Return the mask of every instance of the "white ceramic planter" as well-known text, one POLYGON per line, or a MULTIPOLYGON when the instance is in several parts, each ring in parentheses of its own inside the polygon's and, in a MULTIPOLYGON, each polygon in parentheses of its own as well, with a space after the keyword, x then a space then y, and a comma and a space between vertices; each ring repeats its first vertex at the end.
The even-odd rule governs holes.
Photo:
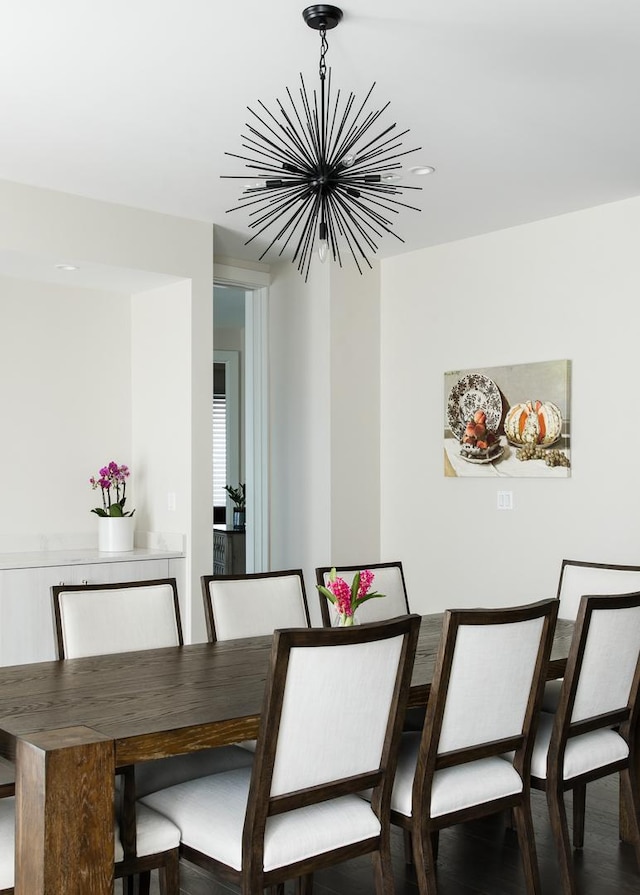
POLYGON ((134 517, 98 517, 98 548, 100 552, 126 552, 134 550, 134 517))

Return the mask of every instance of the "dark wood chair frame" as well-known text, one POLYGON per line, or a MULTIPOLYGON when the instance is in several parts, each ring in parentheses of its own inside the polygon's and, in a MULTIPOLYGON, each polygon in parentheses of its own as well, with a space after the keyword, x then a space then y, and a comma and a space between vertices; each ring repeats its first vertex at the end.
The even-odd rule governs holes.
MULTIPOLYGON (((406 607, 407 614, 410 613, 408 598, 402 565, 401 561, 394 561, 392 562, 368 563, 356 565, 340 565, 337 567, 340 572, 355 572, 367 569, 375 573, 376 569, 387 568, 398 568, 400 574, 406 607)), ((323 627, 331 627, 330 605, 327 599, 318 591, 323 627)), ((331 571, 331 566, 316 568, 316 583, 319 585, 325 585, 325 575, 331 571)))
POLYGON ((557 593, 558 600, 561 596, 564 573, 567 566, 617 571, 640 572, 640 566, 615 564, 601 563, 567 559, 563 559, 562 561, 557 593))
POLYGON ((391 866, 389 814, 391 793, 403 716, 408 697, 413 663, 420 625, 420 616, 409 615, 389 622, 374 623, 345 629, 291 629, 275 631, 270 670, 266 685, 265 698, 243 832, 242 855, 242 871, 237 871, 186 846, 181 846, 181 857, 240 887, 242 895, 255 895, 268 887, 279 892, 286 879, 299 879, 298 892, 309 892, 314 871, 369 853, 373 856, 377 895, 392 895, 394 890, 391 866), (291 649, 365 643, 398 636, 404 637, 390 714, 379 768, 367 774, 362 774, 274 797, 270 793, 289 657, 291 649), (357 792, 373 788, 372 806, 381 823, 381 832, 379 836, 330 851, 265 873, 262 858, 267 819, 271 816, 357 792))
POLYGON ((84 592, 118 590, 140 587, 150 587, 163 585, 170 586, 173 592, 173 598, 177 630, 178 645, 184 645, 176 579, 172 577, 164 579, 142 580, 114 583, 71 585, 56 585, 51 587, 52 601, 56 639, 57 655, 59 659, 66 659, 65 655, 60 606, 60 594, 71 592, 84 592))
MULTIPOLYGON (((140 857, 136 855, 136 805, 135 766, 128 765, 116 768, 116 775, 123 778, 122 796, 117 811, 124 856, 123 860, 114 864, 114 878, 123 878, 126 895, 134 895, 134 877, 139 876, 139 895, 148 895, 150 888, 150 871, 158 869, 160 877, 160 888, 162 895, 179 895, 179 848, 140 857)), ((65 655, 60 604, 60 594, 70 592, 84 592, 118 590, 129 588, 167 585, 172 588, 177 632, 178 645, 184 645, 176 578, 167 578, 103 584, 57 585, 51 587, 52 601, 58 659, 65 660, 65 655)))
POLYGON ((456 824, 511 809, 517 831, 528 895, 539 895, 540 884, 530 803, 529 772, 535 732, 557 616, 558 600, 551 599, 526 606, 492 610, 475 609, 446 611, 420 746, 413 786, 411 818, 392 810, 391 822, 403 828, 408 835, 404 842, 413 848, 413 862, 421 895, 433 895, 437 891, 435 871, 439 830, 456 824), (444 715, 456 640, 459 628, 464 625, 507 624, 529 620, 543 617, 543 627, 522 730, 519 736, 475 745, 439 755, 438 748, 444 715), (513 765, 523 781, 523 788, 520 793, 435 817, 430 816, 431 792, 435 771, 492 756, 499 756, 514 751, 513 765))
POLYGON ((209 586, 211 582, 220 581, 226 582, 230 581, 257 580, 290 576, 299 578, 304 611, 308 628, 311 625, 302 569, 289 569, 287 570, 231 575, 211 575, 201 576, 201 584, 208 641, 213 643, 217 641, 214 616, 209 586))
POLYGON ((567 895, 574 895, 577 891, 563 794, 571 789, 573 796, 573 844, 575 848, 582 848, 584 841, 585 804, 587 783, 620 771, 621 795, 631 822, 629 833, 640 868, 640 781, 637 776, 635 762, 637 730, 640 713, 640 655, 638 660, 628 702, 625 708, 572 723, 571 719, 593 611, 601 609, 619 609, 640 606, 640 591, 629 594, 582 596, 553 728, 548 754, 546 780, 532 777, 531 786, 546 793, 551 825, 557 847, 563 892, 567 895), (569 739, 587 732, 614 727, 629 746, 629 759, 614 762, 565 781, 562 774, 565 752, 569 739))

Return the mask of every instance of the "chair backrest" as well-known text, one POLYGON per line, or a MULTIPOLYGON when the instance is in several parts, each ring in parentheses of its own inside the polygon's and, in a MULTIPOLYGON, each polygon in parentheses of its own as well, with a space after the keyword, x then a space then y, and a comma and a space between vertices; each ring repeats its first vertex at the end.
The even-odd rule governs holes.
POLYGON ((414 788, 414 800, 426 811, 430 811, 432 778, 437 769, 508 752, 515 752, 513 765, 525 780, 528 776, 533 741, 530 735, 534 718, 538 712, 553 638, 558 602, 554 598, 525 606, 488 610, 483 609, 451 610, 445 612, 443 627, 422 735, 414 788))
POLYGON ((630 727, 634 731, 638 704, 638 691, 640 676, 640 591, 628 594, 596 595, 582 595, 555 720, 556 746, 562 749, 563 745, 558 741, 585 731, 621 724, 621 734, 630 727))
POLYGON ((272 651, 271 672, 267 681, 251 783, 244 844, 263 834, 266 816, 372 788, 374 811, 388 810, 399 741, 408 694, 420 622, 418 615, 408 615, 394 621, 341 629, 318 628, 276 631, 272 651))
POLYGON ((183 639, 176 582, 175 578, 92 585, 59 585, 51 587, 58 654, 58 658, 65 659, 182 645, 183 639))
POLYGON ((557 597, 560 601, 559 618, 575 620, 582 596, 586 594, 620 594, 640 590, 640 566, 594 563, 563 559, 557 597))
MULTIPOLYGON (((340 566, 337 570, 337 576, 343 578, 350 586, 356 572, 368 569, 374 573, 372 589, 384 594, 384 598, 371 600, 363 604, 357 611, 358 621, 365 623, 390 619, 410 612, 403 572, 402 563, 398 561, 385 563, 368 563, 357 565, 340 566)), ((338 624, 338 616, 324 596, 318 591, 323 624, 326 627, 338 624)), ((320 567, 316 569, 317 584, 326 586, 332 567, 320 567)))
POLYGON ((289 570, 230 576, 202 576, 201 580, 208 637, 210 642, 271 634, 276 628, 293 627, 310 627, 310 622, 302 569, 289 570))

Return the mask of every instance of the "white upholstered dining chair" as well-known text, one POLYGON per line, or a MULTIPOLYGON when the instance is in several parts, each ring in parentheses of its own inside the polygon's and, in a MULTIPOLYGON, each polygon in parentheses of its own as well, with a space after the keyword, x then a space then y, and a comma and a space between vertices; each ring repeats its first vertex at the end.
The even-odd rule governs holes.
POLYGON ((176 581, 172 578, 147 581, 100 585, 54 586, 52 590, 58 653, 58 657, 68 659, 182 645, 183 639, 176 581))
MULTIPOLYGON (((141 806, 137 816, 135 855, 125 853, 119 827, 114 830, 114 848, 115 878, 124 877, 151 869, 158 869, 160 874, 160 892, 164 895, 179 895, 179 872, 178 859, 179 831, 175 825, 156 812, 141 806)), ((15 796, 0 798, 0 895, 14 895, 15 877, 15 796)), ((125 891, 133 892, 133 887, 125 879, 125 891)), ((144 884, 139 891, 144 891, 144 884)))
MULTIPOLYGON (((561 567, 557 596, 560 602, 558 617, 575 621, 580 604, 581 597, 586 594, 594 595, 601 594, 620 594, 640 590, 640 566, 610 564, 563 559, 561 567)), ((543 711, 552 712, 557 708, 562 680, 553 680, 546 684, 543 699, 543 711)))
POLYGON ((307 877, 318 869, 370 852, 374 859, 376 893, 393 892, 388 815, 390 794, 403 709, 407 699, 420 621, 419 616, 408 616, 389 622, 342 629, 290 629, 275 632, 253 769, 245 768, 178 785, 145 797, 143 803, 173 820, 182 831, 181 856, 240 886, 242 895, 255 895, 290 878, 307 877), (371 804, 358 797, 359 791, 372 787, 371 804))
POLYGON ((557 595, 560 602, 558 617, 575 621, 580 607, 581 596, 586 595, 629 593, 640 590, 640 566, 600 563, 563 559, 557 595))
POLYGON ((0 797, 0 895, 13 895, 15 880, 15 797, 11 796, 4 798, 0 797))
MULTIPOLYGON (((145 581, 83 585, 57 585, 51 588, 58 654, 59 659, 67 660, 96 655, 180 646, 183 640, 176 580, 168 578, 145 581)), ((145 807, 135 809, 136 797, 191 778, 249 764, 251 759, 244 750, 230 746, 137 764, 119 770, 125 781, 118 793, 121 804, 121 819, 116 838, 116 877, 126 877, 130 886, 132 874, 141 874, 140 892, 149 890, 149 869, 161 869, 161 891, 177 895, 178 878, 177 848, 180 834, 172 824, 145 807), (155 862, 148 857, 163 853, 155 862), (135 824, 131 813, 135 811, 135 824)))
MULTIPOLYGON (((343 578, 350 586, 356 572, 366 569, 371 570, 374 574, 372 589, 384 594, 383 598, 370 600, 358 608, 357 613, 358 621, 363 623, 393 618, 410 612, 402 564, 399 560, 394 562, 341 566, 336 571, 337 575, 343 578)), ((421 730, 424 722, 425 707, 417 707, 407 709, 405 720, 405 729, 414 730, 421 730)), ((318 591, 323 625, 327 627, 337 625, 338 615, 324 595, 318 591)), ((316 569, 317 584, 326 586, 331 571, 330 567, 320 567, 316 569)))
POLYGON ((210 642, 220 641, 271 634, 276 628, 293 627, 310 627, 310 622, 302 569, 285 570, 226 576, 202 576, 201 581, 208 638, 210 642))
MULTIPOLYGON (((231 640, 247 637, 269 635, 277 628, 298 627, 311 627, 302 569, 276 571, 222 576, 202 576, 201 581, 208 640, 212 642, 231 640)), ((256 740, 246 740, 237 744, 239 748, 249 752, 255 752, 256 740)))
MULTIPOLYGON (((350 586, 356 572, 368 569, 374 573, 373 589, 385 595, 383 598, 370 600, 358 608, 358 620, 363 623, 393 618, 410 612, 402 565, 399 561, 383 563, 368 563, 357 565, 342 565, 336 569, 338 577, 342 577, 350 586)), ((318 592, 323 623, 327 627, 337 624, 338 618, 325 596, 318 592)), ((326 587, 332 567, 320 567, 316 569, 316 583, 326 587)))
POLYGON ((532 787, 546 791, 551 823, 559 859, 563 895, 576 895, 577 890, 563 794, 571 789, 573 797, 574 846, 581 849, 584 839, 586 787, 593 780, 619 772, 621 793, 629 820, 630 836, 640 869, 640 786, 636 766, 636 732, 640 708, 638 698, 640 683, 640 592, 628 594, 581 596, 575 628, 558 705, 554 714, 541 714, 531 762, 532 787))
POLYGON ((437 895, 435 867, 438 831, 448 826, 512 808, 517 829, 528 895, 540 895, 540 886, 530 806, 529 765, 535 727, 557 611, 557 600, 549 600, 527 606, 490 610, 448 610, 445 615, 423 732, 403 732, 391 801, 391 821, 409 831, 420 895, 437 895), (511 761, 502 757, 513 750, 511 761))

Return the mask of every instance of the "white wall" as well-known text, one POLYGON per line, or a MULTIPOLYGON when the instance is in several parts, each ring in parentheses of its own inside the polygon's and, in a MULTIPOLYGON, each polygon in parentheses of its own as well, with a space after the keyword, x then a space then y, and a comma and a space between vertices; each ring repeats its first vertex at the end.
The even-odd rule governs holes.
POLYGON ((191 499, 189 465, 184 462, 184 434, 190 430, 190 403, 183 398, 190 393, 191 378, 188 360, 191 348, 190 327, 190 286, 187 281, 135 294, 132 303, 132 373, 130 386, 132 394, 133 463, 137 471, 137 482, 146 499, 139 509, 138 525, 145 531, 157 531, 163 533, 180 533, 184 531, 184 520, 189 516, 191 499), (173 495, 176 510, 169 510, 169 494, 173 495))
POLYGON ((312 621, 320 623, 314 571, 317 566, 350 561, 375 562, 379 557, 379 482, 380 380, 379 283, 377 271, 361 278, 356 269, 314 264, 306 286, 293 264, 278 265, 269 294, 271 472, 271 569, 303 567, 312 621))
POLYGON ((379 267, 361 276, 353 263, 341 268, 331 267, 331 330, 330 353, 331 405, 331 552, 315 565, 370 563, 379 560, 380 542, 380 311, 379 267))
MULTIPOLYGON (((212 227, 207 224, 0 181, 0 252, 59 261, 71 261, 88 269, 105 268, 105 274, 135 272, 130 281, 140 284, 145 271, 171 278, 172 285, 147 297, 138 285, 136 295, 108 302, 101 315, 77 308, 80 323, 69 323, 65 308, 66 294, 52 292, 52 287, 33 287, 30 293, 46 306, 47 297, 53 297, 51 341, 63 340, 65 327, 84 344, 68 346, 76 361, 75 375, 85 383, 74 383, 73 398, 91 393, 92 400, 104 402, 99 419, 77 399, 60 425, 45 413, 39 465, 21 428, 31 385, 14 377, 13 355, 0 357, 0 380, 16 389, 13 418, 4 417, 3 428, 22 453, 15 477, 21 479, 21 500, 31 511, 31 535, 50 530, 41 522, 42 477, 56 475, 64 489, 81 514, 76 531, 82 531, 93 495, 85 484, 87 465, 103 462, 113 450, 114 459, 125 462, 124 451, 129 447, 137 462, 132 468, 132 493, 152 531, 160 532, 165 524, 185 536, 189 598, 200 609, 199 576, 210 570, 212 559, 211 496, 212 284, 213 280, 212 227), (62 469, 48 469, 51 441, 64 440, 74 453, 62 469), (169 523, 166 513, 166 495, 176 485, 175 521, 169 523), (128 323, 120 325, 120 312, 133 304, 135 321, 132 342, 128 323), (154 407, 156 418, 148 431, 131 420, 132 409, 149 423, 154 407), (171 438, 155 437, 161 431, 171 431, 171 438), (136 365, 135 378, 130 375, 131 357, 136 365), (108 392, 112 377, 116 395, 108 392)), ((68 361, 61 357, 53 369, 34 358, 34 372, 49 379, 48 389, 62 391, 69 385, 68 361)), ((3 506, 0 532, 12 529, 11 513, 3 506)), ((196 613, 187 637, 205 634, 196 613)))
POLYGON ((319 624, 319 608, 313 587, 315 566, 323 564, 331 549, 330 478, 331 464, 329 318, 329 267, 317 265, 306 286, 292 263, 277 265, 269 295, 269 309, 271 505, 270 519, 271 569, 304 568, 311 619, 319 624))
MULTIPOLYGON (((102 291, 31 282, 0 277, 0 402, 1 406, 0 467, 3 471, 0 519, 0 550, 9 551, 65 548, 72 540, 77 547, 93 545, 97 540, 96 516, 89 511, 102 503, 100 490, 93 492, 87 480, 111 460, 131 465, 131 330, 129 297, 102 291)), ((127 499, 129 509, 135 507, 135 477, 127 499)))
POLYGON ((436 611, 445 607, 517 603, 555 595, 562 557, 640 564, 638 519, 640 416, 637 412, 638 372, 640 199, 634 199, 389 259, 382 264, 381 525, 382 555, 404 561, 411 606, 419 612, 436 611), (572 475, 566 480, 445 478, 443 474, 443 374, 446 370, 559 359, 572 360, 572 475), (496 490, 513 490, 514 511, 496 511, 496 490))

